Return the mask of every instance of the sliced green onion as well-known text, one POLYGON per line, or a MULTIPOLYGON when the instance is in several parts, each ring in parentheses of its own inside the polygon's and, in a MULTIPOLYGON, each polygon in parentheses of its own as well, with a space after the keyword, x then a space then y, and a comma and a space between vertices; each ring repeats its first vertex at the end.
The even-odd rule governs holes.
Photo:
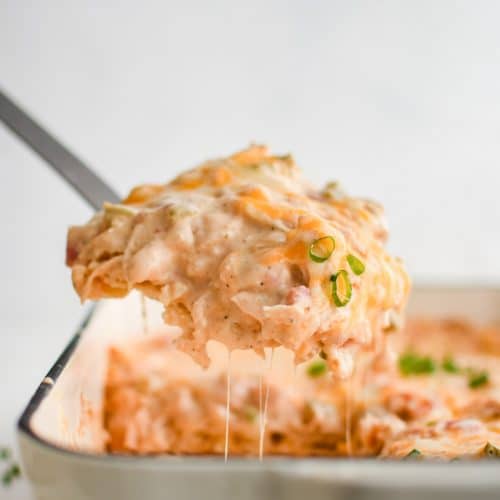
POLYGON ((15 478, 20 476, 21 471, 19 465, 14 463, 3 473, 2 478, 2 483, 6 486, 10 485, 15 478))
POLYGON ((448 357, 443 360, 442 365, 443 370, 449 373, 453 373, 455 374, 460 372, 459 368, 451 357, 448 357))
POLYGON ((251 405, 249 405, 244 408, 244 416, 246 420, 252 423, 255 422, 256 419, 258 415, 258 409, 251 405))
POLYGON ((329 236, 325 236, 316 240, 312 242, 309 248, 309 256, 312 261, 318 263, 324 262, 329 259, 335 249, 335 241, 333 237, 329 236))
POLYGON ((365 270, 365 266, 362 261, 355 256, 351 254, 350 253, 347 257, 347 261, 351 269, 355 275, 362 275, 365 270))
POLYGON ((483 452, 484 456, 488 458, 500 458, 500 449, 489 442, 488 441, 483 450, 483 452))
POLYGON ((21 471, 19 466, 16 462, 15 464, 12 464, 11 469, 10 469, 12 477, 19 477, 21 473, 21 471))
POLYGON ((422 454, 418 449, 414 448, 403 458, 408 459, 423 457, 422 456, 422 454))
POLYGON ((11 473, 10 468, 3 473, 2 478, 2 482, 4 486, 7 486, 11 484, 13 478, 11 473))
POLYGON ((469 388, 474 389, 481 387, 489 383, 489 375, 487 372, 483 371, 484 372, 472 372, 469 376, 469 378, 468 382, 469 388))
POLYGON ((11 454, 10 449, 5 447, 1 447, 3 448, 0 448, 0 460, 6 460, 10 458, 11 454))
POLYGON ((330 280, 332 283, 332 294, 335 305, 339 307, 343 307, 350 301, 352 293, 352 287, 347 271, 341 269, 338 273, 331 276, 330 280))
POLYGON ((317 378, 325 374, 327 370, 327 366, 325 362, 322 360, 317 360, 310 364, 307 369, 307 373, 310 377, 315 378, 317 378))
POLYGON ((422 357, 412 353, 407 353, 402 355, 399 359, 399 369, 403 375, 417 375, 430 374, 434 372, 436 368, 435 362, 429 357, 422 357))

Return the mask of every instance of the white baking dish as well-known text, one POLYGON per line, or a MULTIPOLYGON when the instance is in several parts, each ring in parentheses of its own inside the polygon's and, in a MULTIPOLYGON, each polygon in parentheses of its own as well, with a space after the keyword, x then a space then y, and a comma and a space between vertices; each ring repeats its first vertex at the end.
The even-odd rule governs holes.
MULTIPOLYGON (((38 499, 77 500, 182 500, 202 498, 208 500, 236 499, 287 500, 356 498, 385 499, 402 498, 408 500, 426 497, 457 500, 474 498, 478 500, 500 498, 500 466, 498 462, 468 462, 438 463, 345 459, 299 459, 267 458, 261 463, 256 459, 230 459, 226 465, 220 457, 136 457, 104 455, 100 414, 102 391, 106 368, 107 346, 119 337, 136 334, 141 331, 141 316, 138 296, 132 295, 125 300, 104 301, 95 308, 41 384, 19 420, 18 433, 24 468, 38 499)), ((500 321, 500 289, 473 287, 461 288, 421 287, 414 290, 409 313, 435 317, 458 316, 481 322, 500 321)), ((150 303, 152 317, 159 318, 156 304, 150 303)), ((162 328, 160 320, 156 318, 154 328, 162 328)))

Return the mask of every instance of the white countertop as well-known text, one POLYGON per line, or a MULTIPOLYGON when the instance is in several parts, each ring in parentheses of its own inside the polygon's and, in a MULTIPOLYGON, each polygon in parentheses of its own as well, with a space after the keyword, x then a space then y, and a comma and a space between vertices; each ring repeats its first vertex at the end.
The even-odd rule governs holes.
MULTIPOLYGON (((280 152, 292 151, 314 182, 339 179, 351 193, 376 197, 386 205, 392 232, 390 247, 405 258, 413 277, 425 280, 500 282, 500 141, 500 100, 497 93, 500 76, 500 2, 362 2, 254 1, 243 8, 228 0, 210 6, 205 2, 158 2, 145 6, 137 2, 108 3, 7 0, 0 3, 0 86, 13 95, 123 193, 135 183, 167 180, 179 171, 213 155, 225 155, 254 140, 267 142, 280 152)), ((13 442, 14 423, 23 406, 78 324, 82 313, 63 264, 66 226, 85 221, 92 213, 44 164, 0 126, 0 208, 1 246, 0 324, 2 339, 0 354, 0 444, 13 442)), ((7 493, 21 499, 25 492, 20 486, 7 493)))

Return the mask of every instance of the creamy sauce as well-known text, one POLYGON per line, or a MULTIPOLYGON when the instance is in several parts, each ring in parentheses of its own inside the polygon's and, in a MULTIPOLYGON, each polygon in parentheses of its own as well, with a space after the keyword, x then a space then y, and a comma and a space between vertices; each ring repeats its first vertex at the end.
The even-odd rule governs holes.
POLYGON ((322 350, 327 353, 331 369, 341 377, 348 377, 353 364, 349 360, 352 345, 368 347, 379 334, 389 313, 396 317, 403 312, 409 289, 409 280, 401 260, 389 256, 384 247, 387 234, 382 207, 376 203, 348 196, 331 184, 320 190, 306 182, 291 156, 272 156, 264 146, 254 146, 226 158, 209 161, 164 185, 145 185, 135 188, 121 204, 108 204, 85 225, 71 228, 68 234, 67 257, 75 288, 83 300, 124 296, 134 288, 164 305, 164 321, 183 330, 176 346, 205 366, 209 363, 206 347, 209 340, 218 340, 230 349, 254 349, 259 355, 267 348, 282 346, 294 351, 297 363, 310 360, 322 350))
POLYGON ((264 405, 262 415, 262 419, 259 437, 259 458, 262 462, 264 455, 264 445, 268 414, 269 395, 270 391, 270 385, 269 380, 273 367, 274 349, 271 349, 269 359, 269 364, 267 370, 266 377, 268 381, 266 384, 266 388, 264 401, 264 405))

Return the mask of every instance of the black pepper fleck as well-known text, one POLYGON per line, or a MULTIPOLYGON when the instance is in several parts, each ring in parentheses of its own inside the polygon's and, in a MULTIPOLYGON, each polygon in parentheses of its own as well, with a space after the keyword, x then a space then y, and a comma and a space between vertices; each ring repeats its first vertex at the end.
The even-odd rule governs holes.
POLYGON ((270 437, 273 444, 277 445, 281 443, 285 438, 285 436, 281 433, 277 432, 273 432, 270 437))

